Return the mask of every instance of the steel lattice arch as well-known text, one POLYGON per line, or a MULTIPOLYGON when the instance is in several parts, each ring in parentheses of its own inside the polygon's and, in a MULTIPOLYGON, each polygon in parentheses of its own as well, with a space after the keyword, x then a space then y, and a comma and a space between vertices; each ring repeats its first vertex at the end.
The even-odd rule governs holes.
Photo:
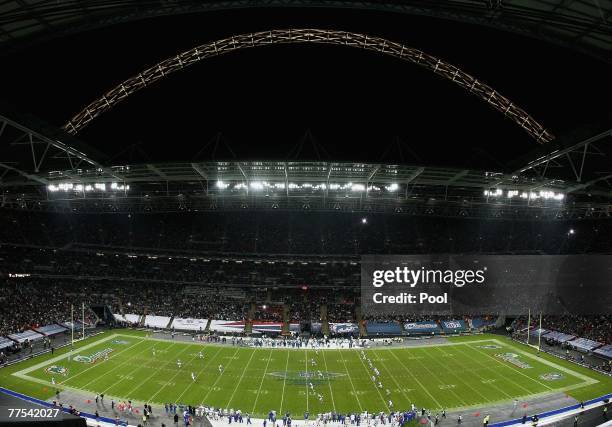
POLYGON ((387 39, 353 32, 321 29, 280 29, 237 35, 203 44, 160 62, 121 83, 92 102, 73 117, 64 125, 64 129, 71 134, 76 134, 98 117, 132 94, 147 87, 168 75, 205 59, 244 49, 269 45, 305 43, 337 45, 368 50, 404 60, 429 70, 451 81, 487 103, 515 122, 539 143, 547 143, 555 137, 524 110, 491 87, 455 66, 422 51, 387 39))

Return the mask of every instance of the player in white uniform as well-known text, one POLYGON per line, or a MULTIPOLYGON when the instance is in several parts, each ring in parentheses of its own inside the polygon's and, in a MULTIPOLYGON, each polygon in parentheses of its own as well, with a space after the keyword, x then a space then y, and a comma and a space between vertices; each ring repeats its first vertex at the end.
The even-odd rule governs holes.
POLYGON ((51 380, 52 384, 55 385, 56 383, 54 377, 52 377, 51 380))
POLYGON ((176 362, 179 369, 181 368, 182 364, 181 360, 179 359, 177 359, 177 362, 176 362))
POLYGON ((196 379, 195 373, 193 372, 191 372, 191 377, 194 382, 196 379))
POLYGON ((222 373, 223 373, 223 366, 221 363, 218 368, 219 372, 222 373))
POLYGON ((201 359, 205 358, 204 357, 201 350, 199 353, 199 358, 201 359))

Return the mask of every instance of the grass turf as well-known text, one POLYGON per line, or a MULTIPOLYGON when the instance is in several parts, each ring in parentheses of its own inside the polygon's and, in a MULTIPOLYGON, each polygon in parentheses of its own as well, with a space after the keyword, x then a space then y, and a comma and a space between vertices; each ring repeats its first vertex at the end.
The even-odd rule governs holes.
POLYGON ((0 385, 39 398, 53 397, 55 388, 50 382, 54 377, 58 388, 80 389, 92 397, 99 392, 119 399, 161 403, 170 402, 197 405, 202 403, 217 407, 238 409, 262 417, 271 410, 301 416, 306 410, 312 414, 330 411, 347 412, 366 410, 372 412, 389 411, 388 400, 392 401, 396 409, 410 408, 410 404, 433 409, 464 408, 526 398, 537 394, 563 391, 579 400, 600 396, 612 390, 612 382, 610 378, 547 355, 537 355, 534 350, 498 336, 485 335, 450 338, 448 345, 428 346, 409 348, 375 348, 364 352, 379 371, 383 389, 378 388, 372 380, 373 371, 356 350, 333 350, 249 348, 197 344, 149 339, 141 331, 112 331, 79 343, 73 355, 89 356, 106 349, 113 349, 107 360, 102 356, 95 361, 68 359, 66 348, 52 356, 44 355, 0 370, 0 385), (67 368, 67 374, 49 371, 50 366, 67 368), (495 355, 511 352, 519 357, 503 359, 495 355), (560 374, 560 378, 554 380, 546 379, 546 374, 560 374), (176 367, 177 358, 183 362, 181 368, 176 367), (218 369, 219 363, 225 367, 222 374, 218 369), (198 376, 195 382, 191 378, 192 371, 198 376), (204 359, 197 357, 201 349, 204 359))

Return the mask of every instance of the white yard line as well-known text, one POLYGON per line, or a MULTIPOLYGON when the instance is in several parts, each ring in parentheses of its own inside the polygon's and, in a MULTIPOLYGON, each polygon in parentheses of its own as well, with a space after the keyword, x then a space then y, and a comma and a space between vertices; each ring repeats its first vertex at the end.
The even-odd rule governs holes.
MULTIPOLYGON (((117 366, 114 367, 105 372, 104 373, 105 376, 109 374, 119 368, 126 365, 127 364, 132 360, 137 357, 142 355, 145 351, 149 349, 150 348, 146 348, 146 349, 139 352, 126 359, 126 360, 122 362, 118 362, 117 366)), ((101 377, 98 376, 93 379, 82 386, 85 390, 87 386, 96 381, 101 377)), ((122 381, 124 379, 120 379, 117 383, 122 381)), ((102 393, 106 393, 105 389, 102 393)), ((103 361, 102 363, 106 362, 107 361, 103 361)), ((142 340, 145 342, 147 341, 142 340)), ((117 355, 119 354, 118 352, 117 355)))
MULTIPOLYGON (((380 360, 381 365, 382 365, 389 375, 392 380, 394 381, 400 392, 404 394, 404 395, 408 400, 408 401, 412 403, 412 399, 410 397, 404 390, 400 384, 398 382, 395 377, 387 367, 384 361, 380 360)), ((376 354, 375 350, 373 354, 376 354)))
POLYGON ((285 389, 287 373, 289 359, 289 355, 291 354, 288 350, 287 355, 285 371, 285 374, 283 380, 283 386, 281 400, 280 409, 279 414, 282 414, 283 403, 284 401, 285 389))
POLYGON ((256 353, 260 351, 257 349, 253 349, 251 353, 251 355, 246 365, 243 370, 241 375, 230 397, 226 406, 224 407, 229 408, 234 396, 240 385, 241 381, 242 381, 255 354, 256 353))
MULTIPOLYGON (((221 351, 223 347, 219 347, 216 353, 211 357, 208 360, 202 369, 198 371, 196 378, 198 378, 204 371, 212 362, 221 351)), ((176 399, 177 402, 180 402, 180 400, 187 390, 189 390, 195 382, 193 380, 183 391, 176 399)))
MULTIPOLYGON (((60 381, 59 386, 68 381, 70 381, 86 372, 87 372, 92 369, 97 367, 106 362, 104 360, 99 363, 92 364, 92 366, 81 371, 61 382, 60 381)), ((123 353, 128 350, 133 348, 139 344, 140 344, 147 341, 144 340, 139 340, 138 342, 120 351, 115 354, 115 357, 123 353)), ((74 362, 74 358, 72 358, 73 363, 74 362)), ((81 351, 78 352, 81 353, 81 351)))
MULTIPOLYGON (((28 373, 46 366, 53 363, 64 359, 71 355, 70 351, 63 354, 36 364, 24 369, 17 372, 13 373, 13 375, 20 374, 24 375, 28 373)), ((91 343, 81 347, 77 347, 79 352, 93 347, 116 337, 118 335, 114 334, 97 340, 91 343)))
POLYGON ((335 403, 332 389, 331 384, 331 379, 330 379, 328 367, 326 361, 325 355, 325 351, 322 352, 325 368, 326 372, 328 375, 327 381, 329 386, 332 403, 332 405, 334 409, 335 412, 336 410, 335 403))
POLYGON ((443 407, 428 390, 428 389, 423 386, 423 385, 418 379, 405 365, 397 356, 393 351, 390 351, 390 354, 394 356, 402 366, 406 372, 410 373, 409 374, 415 381, 435 403, 438 407, 440 409, 444 408, 443 407))
MULTIPOLYGON (((394 350, 409 350, 415 348, 442 347, 437 350, 444 352, 443 347, 452 346, 457 346, 457 351, 462 351, 459 346, 464 345, 470 346, 475 344, 491 342, 513 349, 511 350, 533 360, 582 380, 584 382, 560 388, 554 389, 541 382, 536 380, 504 363, 488 353, 475 349, 478 352, 482 353, 514 372, 524 376, 548 389, 540 393, 532 393, 511 379, 503 376, 503 372, 496 375, 501 378, 507 379, 520 388, 527 391, 526 396, 519 396, 515 398, 527 398, 559 392, 563 392, 584 387, 599 382, 599 380, 580 373, 533 354, 516 347, 513 344, 493 338, 487 339, 473 340, 461 342, 453 342, 434 344, 429 344, 395 347, 379 348, 373 347, 364 351, 380 352, 391 351, 391 355, 395 358, 404 369, 436 404, 441 408, 440 404, 435 398, 411 372, 410 370, 396 354, 394 350)), ((146 341, 157 341, 168 343, 169 340, 149 337, 141 337, 133 335, 125 335, 120 333, 110 335, 96 340, 81 347, 76 348, 71 352, 67 352, 11 374, 24 380, 52 387, 54 386, 48 381, 28 376, 26 374, 49 365, 80 353, 118 337, 124 337, 131 340, 137 340, 137 342, 116 353, 116 356, 146 341)), ((84 388, 93 381, 89 382, 82 387, 75 387, 63 384, 99 365, 99 363, 76 374, 60 383, 62 388, 83 392, 92 392, 84 388)), ((332 349, 338 351, 341 357, 345 370, 348 375, 355 398, 361 410, 363 409, 350 374, 343 356, 342 349, 332 349)), ((281 414, 283 408, 284 398, 286 387, 286 381, 289 359, 291 350, 298 351, 304 351, 303 349, 288 349, 281 400, 281 414)), ((213 358, 220 354, 224 346, 176 341, 176 343, 186 344, 186 347, 201 345, 207 347, 218 347, 219 349, 213 358)), ((475 361, 485 368, 497 373, 494 367, 491 367, 479 360, 475 361)), ((215 381, 205 397, 205 400, 223 375, 223 372, 215 381)), ((261 393, 263 382, 263 378, 255 400, 254 409, 261 393)), ((335 404, 330 380, 328 378, 328 383, 330 390, 333 405, 335 411, 335 404)), ((125 362, 107 372, 111 372, 121 366, 126 366, 124 365, 134 358, 132 357, 125 362)), ((308 374, 308 350, 305 351, 306 362, 306 371, 308 374)), ((246 368, 244 369, 238 385, 241 382, 246 372, 246 368)), ((491 384, 505 395, 511 397, 506 393, 493 384, 491 384)), ((464 408, 476 407, 482 404, 472 405, 461 407, 464 408)), ((328 369, 325 357, 325 352, 323 355, 326 371, 328 369)), ((270 362, 270 357, 264 373, 264 378, 270 362)), ((506 401, 506 398, 495 402, 490 402, 489 404, 506 401)), ((308 389, 307 387, 307 410, 308 408, 308 389)), ((397 380, 392 376, 393 380, 398 384, 397 380)), ((388 372, 388 370, 383 361, 383 365, 388 372)), ((183 390, 182 396, 187 390, 183 390)), ((322 349, 323 353, 328 350, 322 349)), ((234 359, 228 364, 228 366, 232 363, 234 359)), ((166 369, 161 367, 158 370, 166 369)), ((235 389, 230 401, 235 393, 235 389)), ((238 351, 237 349, 234 358, 238 351)))
POLYGON ((553 391, 553 388, 539 381, 524 373, 519 370, 521 368, 514 368, 514 366, 504 362, 493 355, 486 352, 473 347, 478 352, 485 355, 489 358, 496 361, 497 363, 513 372, 517 373, 530 380, 552 391, 553 391))
MULTIPOLYGON (((382 401, 384 406, 386 407, 389 412, 391 412, 391 410, 381 393, 380 390, 376 384, 373 384, 373 386, 379 395, 382 401)), ((359 353, 357 353, 357 356, 362 366, 366 372, 366 377, 369 381, 370 373, 367 367, 361 358, 359 353)))
MULTIPOLYGON (((209 390, 202 400, 200 404, 204 404, 204 402, 214 388, 217 383, 221 378, 226 371, 226 366, 214 382, 210 387, 209 390)), ((231 365, 231 364, 236 356, 236 355, 240 349, 241 348, 237 348, 230 361, 227 366, 231 365)))
MULTIPOLYGON (((486 370, 489 370, 495 374, 495 376, 500 377, 499 373, 495 369, 484 364, 477 358, 472 359, 486 370)), ((520 388, 528 393, 531 392, 520 384, 514 381, 509 377, 502 376, 501 378, 510 382, 514 385, 520 388)), ((504 390, 493 383, 488 383, 494 387, 508 398, 511 399, 516 397, 510 395, 504 391, 504 390)), ((469 354, 459 348, 456 349, 461 352, 469 358, 469 354)), ((482 381, 482 376, 475 371, 475 373, 482 381)))
POLYGON ((310 383, 308 376, 308 356, 307 358, 308 353, 308 349, 306 347, 305 354, 305 364, 306 374, 305 378, 306 396, 306 411, 309 412, 309 381, 310 383))
MULTIPOLYGON (((143 385, 148 381, 155 375, 159 374, 159 367, 158 369, 154 369, 152 374, 147 377, 126 393, 126 395, 131 396, 134 391, 135 391, 143 385)), ((167 351, 171 348, 177 344, 177 342, 173 342, 163 350, 167 351)), ((169 365, 173 361, 169 360, 160 365, 164 367, 169 365)), ((185 345, 185 348, 175 355, 177 356, 181 354, 190 347, 185 345)), ((111 388, 122 381, 123 379, 110 386, 107 390, 111 388)), ((161 391, 165 386, 162 386, 157 392, 161 391)), ((148 368, 148 366, 141 366, 141 368, 148 368)), ((155 395, 148 400, 148 401, 152 400, 155 395)))
POLYGON ((254 413, 259 396, 260 395, 264 380, 265 380, 267 371, 274 350, 272 347, 270 350, 270 354, 261 380, 257 395, 256 396, 251 413, 254 413))
POLYGON ((591 384, 597 383, 599 381, 587 376, 580 373, 556 364, 544 358, 541 358, 523 350, 514 346, 513 344, 509 343, 504 343, 495 339, 490 340, 493 341, 500 345, 506 345, 512 348, 517 352, 525 356, 544 364, 569 374, 591 384))
MULTIPOLYGON (((431 376, 437 380, 442 384, 444 384, 440 378, 434 373, 429 369, 425 363, 421 362, 420 358, 416 357, 415 359, 431 376)), ((463 405, 468 405, 459 395, 459 394, 454 391, 452 387, 448 389, 463 405)), ((440 363, 438 362, 436 361, 436 363, 440 363)))
MULTIPOLYGON (((183 372, 181 370, 177 370, 177 372, 160 388, 149 398, 148 397, 147 401, 152 401, 162 390, 166 388, 168 383, 169 383, 180 374, 183 372)), ((157 373, 156 371, 144 381, 135 388, 128 393, 129 394, 140 387, 157 373)), ((188 342, 183 350, 176 354, 177 356, 183 353, 183 352, 191 347, 188 342)), ((173 361, 169 361, 165 362, 163 366, 169 365, 173 361)), ((189 363, 195 359, 195 356, 188 362, 189 363)), ((179 401, 175 403, 180 403, 179 401)), ((187 363, 184 364, 187 365, 187 363)))
MULTIPOLYGON (((438 364, 457 379, 459 382, 466 386, 470 389, 487 403, 491 402, 491 400, 486 397, 482 394, 476 389, 463 380, 463 379, 456 374, 454 370, 449 368, 442 363, 441 364, 435 356, 433 358, 437 364, 438 364)), ((442 349, 438 348, 435 349, 439 350, 444 354, 448 354, 450 353, 445 353, 442 349)))
POLYGON ((362 406, 359 398, 355 388, 350 374, 347 368, 346 362, 345 361, 342 355, 342 350, 339 350, 339 353, 345 368, 348 377, 351 384, 352 389, 360 409, 363 413, 363 406, 362 406))

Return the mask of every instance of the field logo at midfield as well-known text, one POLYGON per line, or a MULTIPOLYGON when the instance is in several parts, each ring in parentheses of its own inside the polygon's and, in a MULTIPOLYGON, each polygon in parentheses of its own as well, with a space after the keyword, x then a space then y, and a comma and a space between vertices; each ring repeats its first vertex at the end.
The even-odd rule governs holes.
POLYGON ((486 349, 499 349, 503 348, 499 345, 491 344, 487 344, 489 345, 482 345, 478 346, 479 348, 486 349))
POLYGON ((548 373, 540 375, 540 378, 547 381, 554 381, 563 379, 565 377, 560 373, 548 373))
POLYGON ((519 355, 518 355, 514 353, 500 353, 495 355, 497 357, 522 369, 527 369, 532 368, 532 366, 523 361, 519 359, 519 355))
POLYGON ((130 341, 123 340, 119 339, 114 339, 116 340, 112 340, 111 343, 121 345, 125 345, 130 344, 130 341))
POLYGON ((54 375, 59 375, 66 376, 68 373, 68 369, 62 366, 53 365, 46 368, 45 367, 45 371, 47 374, 54 375))
POLYGON ((94 363, 98 360, 103 358, 112 352, 114 350, 111 348, 106 348, 106 349, 96 352, 91 355, 87 356, 82 355, 78 355, 73 358, 73 360, 78 362, 85 363, 94 363))
POLYGON ((321 372, 320 376, 318 371, 278 371, 268 373, 268 375, 286 381, 290 384, 299 385, 303 385, 309 383, 313 383, 326 381, 347 375, 345 373, 327 372, 321 372))

